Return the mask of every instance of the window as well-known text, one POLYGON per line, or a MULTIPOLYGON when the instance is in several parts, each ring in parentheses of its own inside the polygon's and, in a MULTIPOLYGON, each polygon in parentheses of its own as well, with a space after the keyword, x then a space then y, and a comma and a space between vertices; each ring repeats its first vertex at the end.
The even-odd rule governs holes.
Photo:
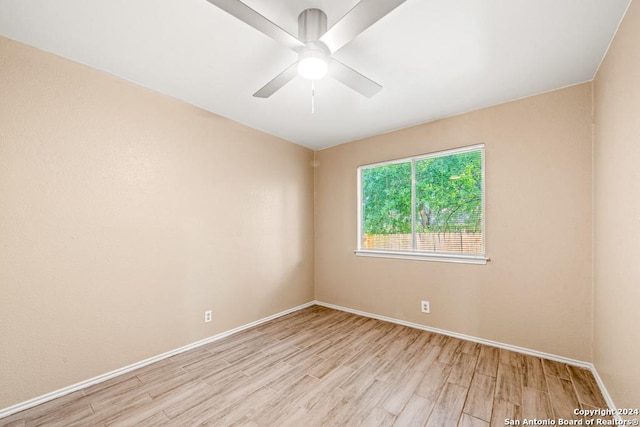
POLYGON ((357 255, 477 263, 486 263, 484 219, 484 144, 467 147, 365 166, 358 167, 358 244, 357 255))

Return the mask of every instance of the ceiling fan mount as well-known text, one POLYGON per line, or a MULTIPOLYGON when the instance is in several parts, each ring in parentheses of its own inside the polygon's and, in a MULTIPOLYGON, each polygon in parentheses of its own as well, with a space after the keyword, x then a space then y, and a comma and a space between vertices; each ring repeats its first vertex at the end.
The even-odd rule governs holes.
POLYGON ((362 0, 335 24, 327 30, 327 15, 320 9, 310 8, 301 12, 298 17, 298 38, 292 35, 239 0, 207 0, 209 2, 272 38, 284 46, 298 53, 298 60, 274 78, 254 94, 254 97, 267 98, 298 75, 314 81, 328 75, 366 97, 371 97, 381 90, 382 86, 332 57, 334 53, 353 39, 363 31, 385 16, 406 0, 362 0))
POLYGON ((322 10, 315 8, 309 8, 301 12, 298 17, 298 38, 302 43, 317 42, 321 36, 325 34, 327 30, 327 15, 322 10))

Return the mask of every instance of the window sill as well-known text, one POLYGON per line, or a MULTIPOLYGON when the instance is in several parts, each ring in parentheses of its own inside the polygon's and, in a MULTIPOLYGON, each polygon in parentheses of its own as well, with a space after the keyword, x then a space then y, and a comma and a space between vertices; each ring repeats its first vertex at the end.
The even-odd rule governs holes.
POLYGON ((391 251, 377 250, 357 250, 353 252, 358 256, 401 259, 429 261, 474 264, 478 264, 483 265, 490 259, 483 256, 457 255, 458 254, 437 254, 414 252, 391 251))

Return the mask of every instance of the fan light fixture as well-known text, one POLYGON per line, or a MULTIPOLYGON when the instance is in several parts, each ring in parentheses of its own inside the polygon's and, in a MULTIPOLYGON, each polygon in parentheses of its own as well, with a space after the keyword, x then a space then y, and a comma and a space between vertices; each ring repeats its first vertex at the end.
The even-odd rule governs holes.
POLYGON ((207 1, 300 55, 298 59, 252 95, 259 98, 268 98, 290 81, 299 76, 311 80, 313 103, 313 92, 314 82, 327 76, 332 78, 366 97, 372 97, 381 90, 382 86, 344 64, 332 56, 337 51, 355 38, 361 33, 387 15, 407 0, 359 0, 353 8, 328 29, 326 13, 316 8, 308 8, 298 14, 298 33, 297 37, 284 30, 278 25, 245 4, 245 0, 207 0, 207 1))
POLYGON ((328 71, 328 57, 321 49, 307 49, 300 53, 297 69, 300 76, 306 79, 313 80, 321 79, 327 75, 328 71))

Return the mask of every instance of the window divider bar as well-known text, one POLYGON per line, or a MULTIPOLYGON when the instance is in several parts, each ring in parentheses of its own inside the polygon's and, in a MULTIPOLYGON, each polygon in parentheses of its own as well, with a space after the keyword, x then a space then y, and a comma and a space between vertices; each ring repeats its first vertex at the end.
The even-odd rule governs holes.
POLYGON ((416 168, 416 161, 414 157, 411 162, 411 220, 412 242, 412 250, 416 251, 417 247, 416 224, 416 168))
POLYGON ((362 189, 362 169, 358 167, 357 180, 357 196, 358 206, 357 204, 358 226, 357 234, 358 242, 357 247, 361 250, 363 240, 362 225, 364 221, 364 210, 362 204, 363 201, 362 196, 363 187, 362 189))

